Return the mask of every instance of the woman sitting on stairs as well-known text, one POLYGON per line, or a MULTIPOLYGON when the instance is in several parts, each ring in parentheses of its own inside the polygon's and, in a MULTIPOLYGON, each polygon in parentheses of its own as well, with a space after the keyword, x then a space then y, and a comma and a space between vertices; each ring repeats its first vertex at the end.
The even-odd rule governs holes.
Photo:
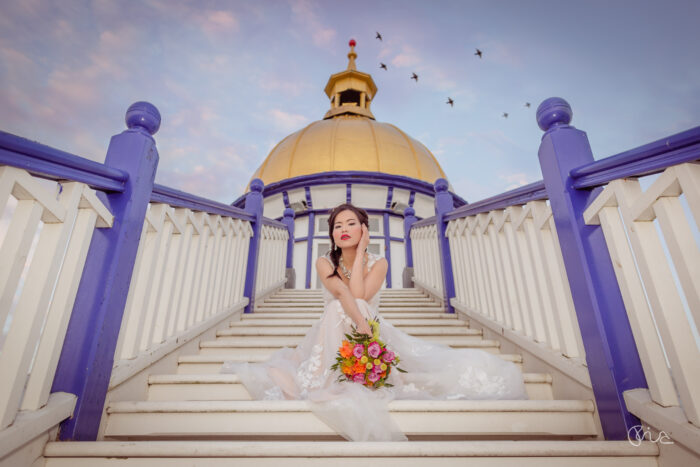
POLYGON ((366 251, 369 241, 368 216, 365 211, 350 204, 342 204, 332 210, 328 221, 331 251, 317 260, 316 267, 323 285, 324 311, 296 348, 283 347, 263 363, 225 362, 221 372, 237 374, 253 399, 266 400, 302 399, 309 401, 312 412, 347 440, 356 441, 394 441, 407 439, 389 415, 388 402, 395 399, 449 400, 464 399, 528 399, 521 371, 515 364, 483 350, 475 349, 457 349, 419 339, 399 330, 379 317, 379 291, 385 279, 388 267, 387 260, 366 251), (401 357, 401 367, 408 373, 391 372, 387 382, 394 386, 370 389, 361 384, 338 380, 338 372, 331 369, 344 336, 354 325, 359 333, 372 334, 367 320, 380 318, 380 336, 389 348, 401 357))

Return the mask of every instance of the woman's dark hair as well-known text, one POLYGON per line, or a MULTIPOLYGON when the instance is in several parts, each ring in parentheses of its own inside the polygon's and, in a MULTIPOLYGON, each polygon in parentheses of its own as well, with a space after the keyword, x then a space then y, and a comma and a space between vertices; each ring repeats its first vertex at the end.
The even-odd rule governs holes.
POLYGON ((334 208, 330 211, 330 215, 328 219, 329 235, 331 243, 330 257, 334 266, 332 274, 328 276, 329 278, 335 276, 340 277, 337 271, 339 264, 339 260, 342 253, 341 249, 337 248, 334 242, 333 233, 333 228, 337 215, 346 210, 352 211, 357 217, 360 223, 365 225, 369 228, 368 215, 366 211, 351 204, 345 203, 334 208))

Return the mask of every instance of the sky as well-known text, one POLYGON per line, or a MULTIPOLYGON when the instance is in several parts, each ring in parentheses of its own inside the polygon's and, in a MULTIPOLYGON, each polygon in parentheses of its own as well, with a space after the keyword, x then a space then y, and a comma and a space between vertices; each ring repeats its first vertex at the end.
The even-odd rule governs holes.
POLYGON ((124 130, 124 113, 132 102, 146 100, 158 107, 163 119, 155 138, 161 159, 155 182, 229 204, 242 194, 252 174, 279 140, 323 116, 330 106, 323 89, 330 75, 347 68, 348 39, 355 38, 358 70, 371 73, 379 89, 371 108, 377 120, 392 123, 427 146, 437 158, 457 194, 471 202, 541 179, 537 153, 542 133, 534 119, 537 105, 552 95, 566 99, 573 108, 573 125, 586 132, 597 160, 699 125, 700 117, 700 2, 694 0, 640 1, 349 1, 65 0, 0 0, 0 129, 102 163, 111 136, 124 130), (477 47, 484 53, 482 59, 473 54, 477 47), (419 82, 409 79, 413 71, 419 75, 419 82), (454 108, 445 103, 448 97, 454 98, 454 108), (379 69, 379 62, 387 63, 388 71, 379 69))

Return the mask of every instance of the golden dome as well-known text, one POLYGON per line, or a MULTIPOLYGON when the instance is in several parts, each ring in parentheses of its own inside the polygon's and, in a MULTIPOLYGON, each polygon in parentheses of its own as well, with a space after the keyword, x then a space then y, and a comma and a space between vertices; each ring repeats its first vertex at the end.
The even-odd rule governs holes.
POLYGON ((370 75, 356 70, 355 65, 354 39, 350 43, 349 63, 347 69, 330 77, 324 92, 330 97, 331 108, 322 120, 314 122, 285 138, 274 148, 251 178, 260 178, 266 185, 293 177, 331 171, 359 171, 378 172, 409 177, 433 184, 437 178, 447 178, 434 156, 424 145, 407 135, 394 125, 375 121, 369 107, 378 89, 370 75))
POLYGON ((378 122, 370 118, 351 115, 341 115, 333 118, 314 122, 283 139, 271 152, 255 173, 252 178, 260 178, 266 185, 289 178, 323 172, 334 171, 360 171, 379 172, 410 177, 432 183, 438 178, 447 178, 434 156, 424 145, 407 135, 394 125, 378 122))

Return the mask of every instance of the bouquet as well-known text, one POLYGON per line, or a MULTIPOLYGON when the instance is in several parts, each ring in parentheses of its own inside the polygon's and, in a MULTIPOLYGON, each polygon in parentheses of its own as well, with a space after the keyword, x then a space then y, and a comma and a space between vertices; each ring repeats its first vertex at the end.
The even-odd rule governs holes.
POLYGON ((330 369, 342 371, 337 381, 349 381, 362 384, 367 387, 375 389, 384 386, 393 386, 386 382, 392 368, 405 373, 406 371, 398 367, 400 360, 398 355, 386 347, 385 343, 379 339, 379 320, 373 320, 368 322, 372 330, 372 336, 359 333, 354 325, 351 334, 345 334, 346 340, 343 340, 336 357, 336 363, 332 365, 330 369))

